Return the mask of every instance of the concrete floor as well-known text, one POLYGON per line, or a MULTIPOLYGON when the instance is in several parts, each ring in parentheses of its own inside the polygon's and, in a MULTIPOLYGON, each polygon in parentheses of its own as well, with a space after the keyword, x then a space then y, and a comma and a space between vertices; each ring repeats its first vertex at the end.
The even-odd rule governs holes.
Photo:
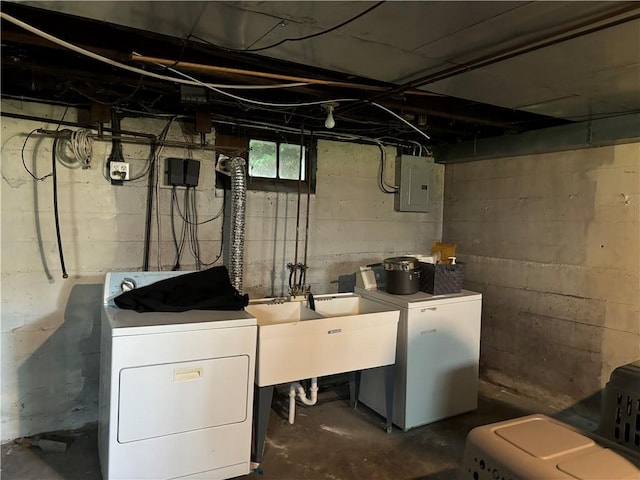
MULTIPOLYGON (((481 382, 478 409, 474 412, 404 432, 396 428, 389 435, 384 431, 382 419, 365 407, 349 408, 346 392, 339 388, 322 392, 319 396, 319 404, 313 407, 298 407, 294 426, 272 411, 266 440, 264 458, 259 471, 242 478, 272 480, 447 480, 460 478, 458 472, 462 459, 467 434, 473 427, 534 413, 543 413, 585 430, 594 430, 597 425, 594 420, 581 417, 569 410, 561 411, 542 405, 489 384, 481 382)), ((29 448, 13 444, 2 445, 1 455, 1 479, 6 480, 101 480, 97 450, 97 430, 93 428, 81 431, 60 433, 57 438, 69 443, 65 453, 45 453, 39 448, 29 448)))

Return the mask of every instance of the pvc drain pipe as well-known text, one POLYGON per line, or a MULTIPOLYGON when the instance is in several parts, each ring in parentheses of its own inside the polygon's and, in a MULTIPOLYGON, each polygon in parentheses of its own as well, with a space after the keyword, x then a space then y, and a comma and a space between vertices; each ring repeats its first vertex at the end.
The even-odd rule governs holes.
POLYGON ((295 382, 290 385, 289 392, 289 415, 288 420, 290 424, 294 424, 295 416, 296 394, 305 405, 311 406, 317 404, 317 394, 318 390, 317 381, 317 377, 311 377, 310 398, 307 398, 305 390, 303 386, 299 382, 295 382))

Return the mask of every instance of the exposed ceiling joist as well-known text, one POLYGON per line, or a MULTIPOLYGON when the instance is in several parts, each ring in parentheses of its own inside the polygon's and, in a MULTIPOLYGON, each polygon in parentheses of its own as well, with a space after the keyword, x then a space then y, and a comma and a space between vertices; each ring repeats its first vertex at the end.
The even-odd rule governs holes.
POLYGON ((115 106, 151 112, 186 113, 205 108, 229 115, 243 115, 264 121, 322 129, 326 112, 317 103, 346 97, 357 101, 341 102, 336 111, 336 130, 374 136, 383 132, 397 138, 423 141, 428 133, 436 146, 566 124, 572 113, 588 111, 596 118, 611 112, 632 112, 640 108, 640 28, 633 37, 633 25, 640 27, 640 7, 636 2, 334 2, 329 10, 324 2, 129 2, 39 2, 1 3, 5 12, 51 34, 109 58, 163 76, 197 78, 193 85, 210 82, 260 87, 282 82, 301 81, 304 85, 283 89, 257 90, 230 97, 210 89, 191 102, 177 83, 148 78, 96 62, 43 40, 3 20, 2 30, 3 94, 89 104, 93 98, 115 106), (588 83, 583 72, 599 68, 597 78, 607 79, 610 89, 588 83), (591 45, 584 58, 565 55, 582 45, 591 45), (147 63, 130 60, 133 52, 140 53, 147 63), (545 61, 555 69, 549 72, 539 68, 545 61), (563 61, 575 70, 577 77, 562 67, 563 61), (618 48, 609 55, 602 54, 614 43, 618 48), (373 100, 385 109, 371 108, 373 100), (528 58, 538 70, 527 68, 528 58))

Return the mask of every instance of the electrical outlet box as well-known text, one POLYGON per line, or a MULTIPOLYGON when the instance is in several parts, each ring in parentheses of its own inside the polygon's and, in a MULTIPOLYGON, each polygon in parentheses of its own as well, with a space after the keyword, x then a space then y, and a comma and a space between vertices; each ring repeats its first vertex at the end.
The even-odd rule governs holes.
POLYGON ((166 161, 166 165, 167 179, 166 183, 170 185, 177 186, 184 186, 184 159, 176 158, 168 158, 166 161))
POLYGON ((197 187, 199 181, 200 161, 191 159, 173 158, 166 158, 166 172, 165 182, 167 185, 176 186, 197 187))
POLYGON ((198 185, 200 166, 200 161, 189 159, 185 163, 185 175, 184 182, 186 186, 191 187, 195 187, 198 185))
POLYGON ((113 162, 113 161, 109 163, 109 172, 111 180, 118 181, 129 180, 129 164, 125 162, 113 162))
POLYGON ((429 212, 429 205, 431 174, 435 160, 431 157, 422 157, 407 155, 401 155, 396 158, 395 173, 398 192, 395 194, 394 205, 396 211, 420 212, 429 212))

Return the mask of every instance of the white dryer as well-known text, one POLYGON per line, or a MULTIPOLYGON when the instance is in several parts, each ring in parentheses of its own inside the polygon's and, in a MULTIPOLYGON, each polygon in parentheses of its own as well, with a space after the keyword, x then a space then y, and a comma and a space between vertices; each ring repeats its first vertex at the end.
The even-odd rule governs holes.
POLYGON ((199 479, 222 480, 250 473, 251 435, 257 325, 256 319, 244 311, 190 311, 179 313, 141 313, 117 308, 112 300, 126 288, 141 287, 185 272, 115 272, 106 275, 102 321, 99 423, 99 453, 103 480, 184 479, 199 479))

